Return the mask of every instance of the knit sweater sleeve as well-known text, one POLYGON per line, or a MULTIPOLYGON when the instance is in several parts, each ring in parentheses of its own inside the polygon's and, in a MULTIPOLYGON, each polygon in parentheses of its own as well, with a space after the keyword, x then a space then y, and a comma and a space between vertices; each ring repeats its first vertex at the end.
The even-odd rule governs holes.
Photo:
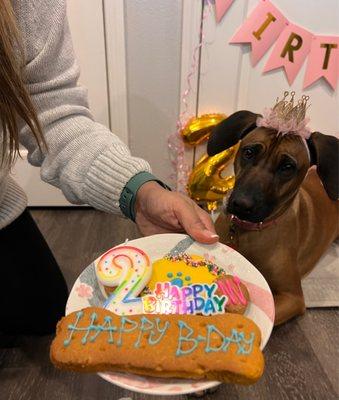
POLYGON ((150 170, 149 164, 140 158, 132 157, 126 145, 115 135, 105 127, 94 121, 88 107, 86 90, 77 84, 79 68, 75 59, 66 13, 66 5, 64 0, 14 0, 14 8, 23 36, 26 53, 26 64, 24 70, 24 79, 38 114, 49 151, 40 151, 32 134, 26 125, 21 129, 20 138, 22 145, 28 149, 28 159, 31 164, 41 167, 41 179, 61 189, 66 198, 71 202, 77 204, 88 204, 103 211, 119 213, 119 197, 128 180, 137 173, 150 170))

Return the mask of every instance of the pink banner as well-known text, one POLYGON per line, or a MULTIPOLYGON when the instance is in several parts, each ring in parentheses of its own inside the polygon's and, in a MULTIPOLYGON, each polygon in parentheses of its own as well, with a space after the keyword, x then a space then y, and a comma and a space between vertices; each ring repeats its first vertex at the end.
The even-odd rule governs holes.
POLYGON ((304 86, 305 89, 323 76, 335 91, 337 84, 339 76, 339 36, 314 36, 313 39, 305 75, 304 86))
POLYGON ((264 72, 276 69, 284 66, 287 79, 290 85, 292 84, 307 56, 310 50, 313 36, 310 32, 296 25, 290 23, 280 35, 264 68, 264 72))
POLYGON ((253 11, 244 23, 232 38, 231 37, 230 43, 251 43, 252 51, 251 56, 251 60, 253 67, 258 62, 276 40, 280 34, 289 23, 282 13, 268 0, 262 0, 253 11))
POLYGON ((215 0, 215 7, 216 17, 217 23, 219 23, 233 2, 235 0, 215 0))

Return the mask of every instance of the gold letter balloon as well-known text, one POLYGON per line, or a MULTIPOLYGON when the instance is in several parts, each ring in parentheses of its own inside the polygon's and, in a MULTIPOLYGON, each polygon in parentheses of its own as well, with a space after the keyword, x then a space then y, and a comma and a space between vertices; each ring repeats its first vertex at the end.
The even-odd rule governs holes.
MULTIPOLYGON (((187 188, 189 196, 198 203, 204 206, 210 211, 215 211, 229 190, 233 188, 234 184, 234 176, 223 177, 222 174, 225 168, 232 162, 238 147, 237 145, 211 157, 206 154, 202 156, 193 169, 189 178, 187 188)), ((191 118, 181 132, 182 137, 185 143, 190 145, 195 146, 207 141, 214 127, 226 118, 226 114, 215 113, 211 113, 196 117, 191 118)))
POLYGON ((215 211, 229 190, 233 188, 234 184, 234 176, 222 177, 222 172, 232 161, 237 150, 238 144, 213 156, 203 155, 191 172, 188 182, 187 188, 190 197, 200 204, 205 205, 209 211, 215 211))
POLYGON ((190 119, 182 130, 181 133, 184 142, 190 145, 195 146, 203 142, 208 139, 214 126, 218 124, 227 117, 223 114, 213 113, 208 114, 204 114, 199 117, 194 117, 190 119))

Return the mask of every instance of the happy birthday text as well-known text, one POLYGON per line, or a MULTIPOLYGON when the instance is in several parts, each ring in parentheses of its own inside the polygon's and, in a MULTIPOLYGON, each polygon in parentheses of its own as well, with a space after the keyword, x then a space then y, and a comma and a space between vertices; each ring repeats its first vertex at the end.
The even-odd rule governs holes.
POLYGON ((146 314, 196 314, 211 315, 224 313, 224 309, 228 299, 224 294, 220 296, 216 294, 217 286, 216 284, 194 284, 187 286, 179 287, 168 282, 158 282, 155 286, 153 293, 142 297, 143 305, 143 312, 146 314))
MULTIPOLYGON (((80 311, 75 314, 75 322, 68 325, 68 337, 64 341, 64 347, 70 346, 72 342, 80 340, 83 346, 95 342, 99 336, 104 335, 107 337, 107 344, 121 347, 126 344, 130 347, 130 339, 132 334, 133 339, 132 346, 137 349, 142 347, 142 343, 146 343, 150 346, 154 346, 167 339, 167 334, 172 322, 156 318, 152 321, 143 315, 138 321, 125 317, 121 317, 118 325, 113 324, 112 317, 109 315, 105 316, 102 324, 98 324, 98 317, 96 313, 91 313, 89 325, 79 325, 84 316, 84 312, 80 311)), ((197 332, 185 321, 179 320, 175 322, 177 329, 174 331, 177 336, 177 343, 175 356, 183 356, 191 354, 198 348, 201 342, 205 353, 218 352, 227 352, 231 344, 236 346, 236 353, 246 355, 252 352, 255 336, 254 332, 250 332, 247 336, 244 332, 231 328, 230 335, 225 334, 213 324, 207 324, 197 332), (214 345, 217 341, 218 345, 214 345)))

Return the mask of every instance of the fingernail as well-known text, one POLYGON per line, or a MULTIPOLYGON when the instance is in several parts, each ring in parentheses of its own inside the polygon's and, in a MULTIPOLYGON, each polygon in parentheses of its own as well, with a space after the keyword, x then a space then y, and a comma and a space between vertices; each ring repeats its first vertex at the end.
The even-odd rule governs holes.
POLYGON ((219 235, 216 234, 208 230, 204 230, 204 234, 205 233, 212 238, 219 238, 219 235))

